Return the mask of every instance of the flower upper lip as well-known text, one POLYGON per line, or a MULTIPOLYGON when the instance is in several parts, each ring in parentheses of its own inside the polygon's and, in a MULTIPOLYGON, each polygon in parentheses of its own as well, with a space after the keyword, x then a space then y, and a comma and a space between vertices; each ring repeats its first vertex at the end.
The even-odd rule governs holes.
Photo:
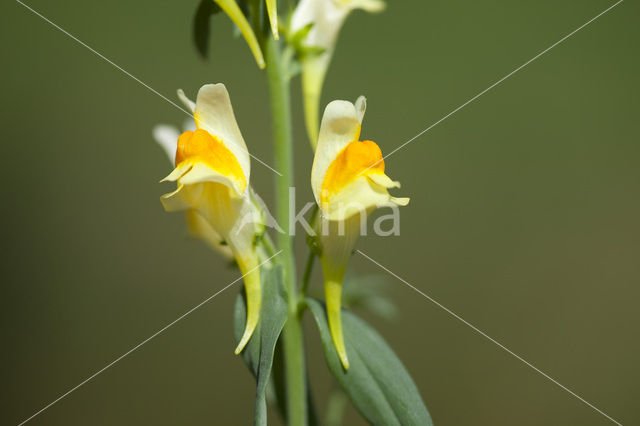
POLYGON ((182 90, 178 90, 178 95, 183 102, 192 112, 198 129, 203 129, 216 138, 233 154, 240 165, 248 183, 250 179, 250 156, 245 142, 238 126, 228 92, 224 84, 209 84, 202 86, 198 93, 195 103, 187 98, 182 90))

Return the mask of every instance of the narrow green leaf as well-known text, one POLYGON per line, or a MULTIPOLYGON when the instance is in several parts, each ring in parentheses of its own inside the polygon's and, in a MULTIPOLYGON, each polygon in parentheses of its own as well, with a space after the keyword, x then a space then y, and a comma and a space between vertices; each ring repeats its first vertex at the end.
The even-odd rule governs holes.
POLYGON ((377 315, 387 320, 393 320, 397 316, 398 310, 392 299, 387 295, 390 291, 390 284, 386 276, 380 275, 355 275, 348 272, 343 285, 342 304, 346 309, 366 311, 377 315))
POLYGON ((215 14, 221 11, 221 8, 211 0, 201 0, 194 17, 193 28, 193 32, 194 42, 198 51, 203 58, 206 58, 208 54, 209 39, 210 31, 210 17, 215 14))
POLYGON ((346 348, 350 362, 350 369, 345 371, 341 364, 331 338, 324 304, 318 300, 306 298, 305 303, 309 308, 318 326, 328 367, 359 412, 373 425, 434 425, 416 386, 405 367, 385 341, 372 327, 353 314, 346 311, 342 312, 346 348))
MULTIPOLYGON (((262 268, 261 272, 262 282, 262 301, 260 317, 260 321, 253 335, 242 353, 243 359, 255 377, 257 384, 255 402, 254 424, 262 426, 267 424, 266 392, 273 363, 276 343, 287 318, 287 306, 281 268, 279 265, 269 268, 262 268)), ((237 342, 241 337, 244 330, 246 318, 246 304, 243 290, 236 299, 234 314, 234 333, 237 342)))
POLYGON ((272 371, 272 379, 274 386, 274 390, 277 407, 285 424, 288 424, 287 417, 285 379, 285 372, 283 348, 283 340, 279 339, 276 345, 272 371))
POLYGON ((311 22, 298 30, 290 36, 288 40, 289 44, 297 48, 301 46, 314 24, 315 23, 311 22))

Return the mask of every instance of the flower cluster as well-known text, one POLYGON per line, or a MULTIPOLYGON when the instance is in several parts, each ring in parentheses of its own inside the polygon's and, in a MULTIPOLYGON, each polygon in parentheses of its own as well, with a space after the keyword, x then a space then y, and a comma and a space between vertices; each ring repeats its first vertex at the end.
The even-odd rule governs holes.
MULTIPOLYGON (((352 10, 360 8, 370 11, 380 11, 385 5, 379 0, 301 0, 293 14, 287 33, 295 42, 302 73, 304 103, 307 128, 315 154, 310 176, 312 190, 320 213, 315 221, 313 235, 322 266, 328 322, 333 342, 344 369, 350 368, 342 330, 341 311, 342 285, 348 261, 367 215, 379 206, 405 206, 410 199, 392 197, 387 190, 401 186, 385 174, 385 163, 379 146, 373 141, 359 139, 367 101, 362 95, 353 103, 337 99, 327 105, 319 127, 317 122, 319 95, 341 25, 352 10)), ((250 185, 250 155, 236 120, 226 87, 220 83, 201 86, 194 103, 180 90, 178 96, 192 114, 195 122, 186 125, 183 133, 167 126, 158 126, 154 131, 155 138, 163 146, 175 168, 162 180, 176 182, 178 188, 160 198, 166 211, 185 211, 189 231, 227 258, 234 259, 243 275, 247 306, 246 328, 234 352, 239 353, 245 348, 259 322, 262 302, 260 263, 265 257, 261 243, 265 229, 265 211, 250 185)), ((257 38, 234 0, 215 0, 236 23, 249 44, 260 66, 265 65, 257 38)), ((273 34, 277 37, 278 29, 275 0, 266 0, 273 34)))

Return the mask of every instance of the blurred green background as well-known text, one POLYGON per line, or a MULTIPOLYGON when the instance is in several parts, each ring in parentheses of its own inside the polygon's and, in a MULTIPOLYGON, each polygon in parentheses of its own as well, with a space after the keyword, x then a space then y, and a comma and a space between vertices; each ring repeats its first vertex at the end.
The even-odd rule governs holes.
MULTIPOLYGON (((638 2, 628 0, 386 160, 388 174, 404 184, 394 195, 412 197, 411 205, 402 209, 401 237, 365 237, 357 247, 625 425, 640 424, 640 313, 636 304, 640 295, 640 76, 638 2)), ((166 157, 151 138, 155 123, 182 124, 184 114, 14 1, 2 2, 3 158, 0 215, 2 226, 2 342, 0 424, 17 424, 239 276, 200 242, 187 238, 182 214, 165 214, 157 198, 172 187, 157 183, 171 169, 166 157)), ((383 15, 352 14, 343 30, 326 85, 324 100, 369 98, 362 137, 375 140, 387 153, 612 4, 607 1, 437 1, 392 1, 383 15)), ((240 286, 225 292, 32 420, 32 425, 107 424, 251 424, 254 382, 241 360, 233 355, 232 305, 240 286)), ((398 281, 389 276, 387 292, 400 309, 394 322, 365 314, 391 344, 413 376, 437 425, 607 425, 610 421, 398 281)), ((210 60, 200 60, 191 41, 191 23, 198 2, 117 1, 105 2, 29 0, 28 4, 172 100, 180 87, 192 97, 203 82, 225 82, 251 153, 273 165, 265 77, 225 16, 215 17, 210 60)), ((299 80, 293 82, 298 204, 312 200, 308 178, 312 159, 301 120, 299 80)), ((332 381, 322 359, 317 331, 308 322, 307 343, 314 397, 322 413, 332 381)), ((273 172, 254 162, 252 183, 271 207, 273 172)), ((379 268, 357 254, 349 266, 355 272, 385 274, 379 268)), ((364 424, 356 412, 349 407, 345 425, 364 424)), ((297 236, 300 270, 306 253, 303 235, 297 236)), ((320 290, 320 274, 315 274, 314 288, 320 290)))

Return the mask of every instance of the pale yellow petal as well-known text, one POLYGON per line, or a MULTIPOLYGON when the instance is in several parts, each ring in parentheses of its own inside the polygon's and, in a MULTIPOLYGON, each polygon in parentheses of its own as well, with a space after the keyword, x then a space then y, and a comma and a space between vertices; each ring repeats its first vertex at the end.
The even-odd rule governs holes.
POLYGON ((178 97, 187 108, 188 108, 189 112, 194 113, 195 109, 195 103, 192 101, 187 97, 182 89, 178 89, 177 93, 178 97))
POLYGON ((386 3, 381 0, 337 0, 337 2, 350 9, 361 9, 366 11, 370 13, 377 13, 383 11, 386 7, 386 3))
MULTIPOLYGON (((371 210, 375 208, 393 205, 405 205, 409 202, 409 198, 399 198, 391 197, 387 190, 388 187, 378 184, 371 179, 372 175, 359 177, 350 183, 345 185, 343 189, 331 197, 329 201, 324 203, 321 207, 325 217, 330 220, 344 220, 354 215, 371 210)), ((394 182, 387 177, 384 181, 394 182)))
POLYGON ((186 163, 182 163, 177 166, 177 167, 173 169, 171 173, 161 180, 160 182, 171 182, 176 181, 188 171, 191 169, 192 165, 186 163))
POLYGON ((156 125, 153 129, 153 136, 156 141, 163 149, 167 155, 172 166, 175 164, 175 158, 177 147, 177 143, 179 135, 178 131, 175 127, 167 125, 156 125))
POLYGON ((222 184, 232 189, 234 194, 237 196, 241 195, 243 191, 243 182, 237 179, 233 179, 226 175, 222 174, 203 163, 193 163, 192 167, 180 177, 179 182, 184 185, 190 185, 208 182, 214 182, 222 184))
POLYGON ((400 188, 401 184, 397 181, 394 181, 385 174, 381 173, 373 173, 367 176, 375 183, 386 188, 400 188))
POLYGON ((188 193, 189 189, 185 188, 184 185, 178 185, 177 189, 171 193, 165 194, 161 196, 161 202, 166 212, 171 212, 180 211, 192 208, 191 200, 187 193, 188 193))
POLYGON ((364 97, 358 98, 358 110, 353 103, 342 100, 333 101, 327 105, 323 117, 317 146, 313 164, 311 177, 312 189, 319 205, 322 186, 328 168, 342 150, 350 143, 359 139, 362 121, 366 107, 366 101, 364 97))
POLYGON ((200 213, 193 209, 186 210, 185 216, 188 230, 190 235, 203 241, 213 250, 221 254, 225 259, 233 259, 233 254, 231 249, 221 236, 200 213))
POLYGON ((402 197, 398 198, 394 197, 390 197, 389 201, 394 204, 398 206, 405 206, 409 204, 410 200, 410 198, 408 197, 402 197))
POLYGON ((241 167, 247 182, 249 182, 250 176, 250 156, 235 117, 228 92, 224 84, 219 83, 217 84, 208 84, 201 87, 197 97, 194 114, 197 126, 205 130, 220 140, 232 153, 236 158, 241 167))
POLYGON ((302 63, 302 76, 301 76, 306 130, 313 149, 317 147, 319 131, 319 109, 322 89, 325 76, 329 65, 330 55, 324 54, 320 56, 306 59, 302 63))

